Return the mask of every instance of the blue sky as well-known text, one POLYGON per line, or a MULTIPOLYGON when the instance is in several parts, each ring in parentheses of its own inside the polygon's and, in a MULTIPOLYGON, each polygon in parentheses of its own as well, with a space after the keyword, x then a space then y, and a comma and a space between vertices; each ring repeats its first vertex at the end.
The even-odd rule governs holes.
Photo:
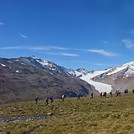
POLYGON ((29 56, 34 55, 40 58, 46 59, 56 63, 57 64, 69 68, 76 69, 81 67, 90 70, 99 70, 107 68, 111 66, 120 66, 120 65, 134 60, 134 0, 0 0, 0 57, 9 58, 14 58, 22 56, 29 56))

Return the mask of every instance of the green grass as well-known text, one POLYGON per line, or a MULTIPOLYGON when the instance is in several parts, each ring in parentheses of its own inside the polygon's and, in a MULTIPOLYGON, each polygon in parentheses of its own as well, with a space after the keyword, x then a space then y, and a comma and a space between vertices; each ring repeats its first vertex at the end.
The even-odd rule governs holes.
POLYGON ((0 132, 9 132, 12 134, 31 134, 29 133, 38 134, 134 134, 134 95, 130 94, 129 94, 125 96, 124 95, 117 97, 113 96, 112 98, 110 97, 105 98, 95 97, 92 99, 88 98, 90 97, 85 97, 78 100, 75 98, 67 98, 63 103, 62 101, 58 99, 54 100, 54 103, 47 106, 45 106, 45 101, 41 101, 36 105, 34 101, 25 102, 10 104, 0 105, 0 112, 1 110, 0 118, 12 117, 29 116, 33 116, 46 115, 49 113, 53 113, 54 116, 51 118, 40 120, 34 120, 15 122, 6 122, 0 123, 0 132))

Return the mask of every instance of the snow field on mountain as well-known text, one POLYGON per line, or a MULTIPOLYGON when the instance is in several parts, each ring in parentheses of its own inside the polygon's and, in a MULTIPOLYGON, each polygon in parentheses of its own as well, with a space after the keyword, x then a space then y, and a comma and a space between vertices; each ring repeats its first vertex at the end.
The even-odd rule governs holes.
POLYGON ((109 93, 112 89, 112 86, 107 84, 102 83, 93 81, 92 78, 99 75, 103 73, 105 73, 110 70, 105 70, 103 71, 96 71, 92 73, 83 74, 79 72, 76 71, 76 76, 80 76, 80 80, 81 79, 87 82, 95 87, 95 89, 99 91, 100 92, 105 92, 109 93))

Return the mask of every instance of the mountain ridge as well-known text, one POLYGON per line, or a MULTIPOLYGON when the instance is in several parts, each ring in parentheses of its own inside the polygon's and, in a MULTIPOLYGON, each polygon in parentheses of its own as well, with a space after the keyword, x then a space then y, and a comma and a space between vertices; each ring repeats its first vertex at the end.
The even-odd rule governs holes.
POLYGON ((75 97, 79 94, 81 94, 81 96, 88 96, 93 92, 97 95, 98 93, 94 88, 93 86, 82 80, 68 73, 69 70, 67 70, 63 67, 58 66, 54 63, 44 60, 34 58, 30 57, 21 57, 17 58, 13 58, 11 59, 4 58, 0 58, 0 103, 5 103, 19 101, 34 100, 38 95, 39 99, 45 99, 45 98, 50 96, 54 96, 54 98, 58 98, 62 95, 60 94, 65 94, 66 97, 75 97))
POLYGON ((38 58, 34 56, 28 56, 30 57, 26 57, 12 58, 11 59, 5 58, 0 58, 0 88, 1 98, 0 103, 11 102, 15 100, 28 100, 32 99, 37 96, 40 96, 40 98, 44 98, 51 95, 55 96, 57 98, 63 93, 67 95, 65 96, 72 97, 70 96, 75 97, 79 94, 83 96, 89 96, 91 92, 94 92, 97 96, 98 92, 114 92, 117 90, 121 90, 122 92, 126 89, 129 89, 130 91, 134 88, 133 84, 134 80, 134 61, 126 63, 118 67, 111 67, 107 69, 99 71, 94 71, 96 70, 89 71, 85 69, 81 68, 77 69, 78 70, 68 69, 66 68, 58 65, 50 61, 43 59, 38 58), (7 93, 8 92, 11 94, 7 95, 7 93), (6 101, 5 102, 5 97, 7 97, 6 101))

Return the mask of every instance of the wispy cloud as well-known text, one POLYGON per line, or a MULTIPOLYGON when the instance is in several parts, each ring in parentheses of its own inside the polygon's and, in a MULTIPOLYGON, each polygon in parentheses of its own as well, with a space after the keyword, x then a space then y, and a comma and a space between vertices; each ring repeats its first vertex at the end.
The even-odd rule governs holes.
POLYGON ((62 47, 53 46, 49 46, 50 49, 54 49, 61 50, 68 50, 68 48, 62 47))
POLYGON ((122 41, 126 47, 130 49, 134 47, 134 42, 130 39, 123 39, 122 41))
POLYGON ((38 51, 49 50, 50 50, 50 47, 46 46, 41 47, 43 46, 33 47, 35 46, 29 48, 32 50, 38 51))
POLYGON ((4 23, 2 22, 0 22, 0 26, 4 25, 4 23))
POLYGON ((89 50, 86 50, 89 52, 96 53, 106 56, 117 56, 117 54, 105 51, 106 50, 100 49, 93 49, 89 50))
POLYGON ((60 47, 54 46, 29 46, 31 47, 25 46, 15 46, 7 47, 9 46, 5 47, 0 47, 0 49, 7 50, 11 49, 9 50, 17 49, 25 49, 38 51, 49 50, 54 50, 52 49, 57 50, 67 50, 67 48, 60 47))
POLYGON ((26 35, 22 34, 20 34, 21 37, 25 39, 29 39, 28 38, 26 35))
POLYGON ((69 53, 61 53, 61 55, 66 56, 76 57, 80 55, 69 53))
POLYGON ((55 46, 13 46, 9 47, 0 47, 0 50, 18 50, 16 49, 21 50, 27 50, 40 52, 47 51, 44 53, 51 55, 60 55, 64 56, 77 57, 80 55, 74 53, 76 52, 74 51, 79 51, 88 52, 100 54, 106 56, 117 56, 117 54, 106 51, 102 49, 91 49, 87 50, 81 49, 73 49, 69 48, 69 49, 67 48, 55 46), (68 52, 70 51, 67 52, 67 50, 73 50, 74 52, 72 53, 68 52), (66 52, 63 51, 66 50, 66 52))
POLYGON ((63 56, 76 57, 80 55, 69 53, 58 53, 48 52, 45 54, 52 55, 58 55, 63 56))
POLYGON ((10 47, 0 47, 0 50, 10 50, 19 49, 23 49, 25 48, 14 46, 10 47))
POLYGON ((67 50, 67 48, 54 46, 40 46, 36 47, 31 47, 32 50, 38 50, 36 51, 47 50, 53 50, 51 49, 58 50, 67 50))

